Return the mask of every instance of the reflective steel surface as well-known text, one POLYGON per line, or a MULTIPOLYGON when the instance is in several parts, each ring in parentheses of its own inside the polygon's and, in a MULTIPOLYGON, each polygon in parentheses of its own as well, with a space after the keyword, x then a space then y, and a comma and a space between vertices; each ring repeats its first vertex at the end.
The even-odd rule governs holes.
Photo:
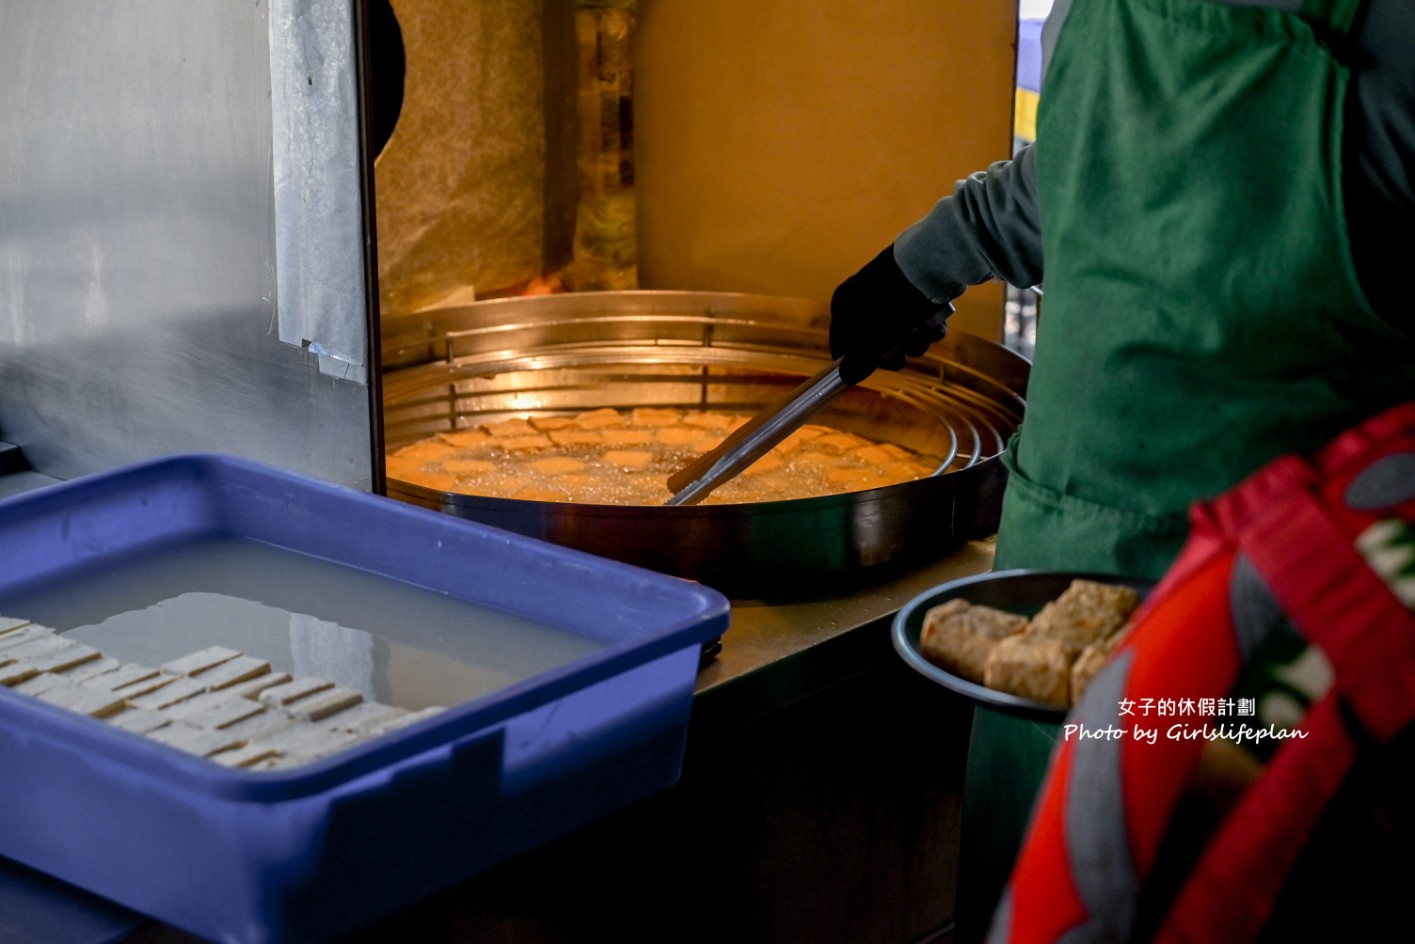
MULTIPOLYGON (((526 501, 445 493, 393 479, 390 496, 702 582, 739 597, 818 582, 822 575, 851 575, 940 557, 963 540, 995 531, 1005 473, 998 458, 1022 414, 1028 362, 999 345, 958 331, 903 372, 881 372, 835 400, 819 421, 946 459, 936 475, 912 482, 842 495, 749 504, 635 507, 526 501)), ((507 418, 605 407, 667 406, 755 413, 828 363, 825 304, 809 300, 689 292, 604 292, 499 300, 384 320, 384 429, 391 448, 444 431, 507 418)))
MULTIPOLYGON (((229 452, 356 487, 371 488, 373 424, 369 384, 321 375, 316 353, 280 340, 275 262, 270 37, 266 3, 193 3, 188 0, 126 0, 122 3, 0 1, 0 438, 19 444, 36 472, 62 479, 163 453, 207 450, 229 452)), ((366 331, 368 311, 351 302, 341 315, 366 331)), ((306 242, 348 237, 312 232, 306 242)))

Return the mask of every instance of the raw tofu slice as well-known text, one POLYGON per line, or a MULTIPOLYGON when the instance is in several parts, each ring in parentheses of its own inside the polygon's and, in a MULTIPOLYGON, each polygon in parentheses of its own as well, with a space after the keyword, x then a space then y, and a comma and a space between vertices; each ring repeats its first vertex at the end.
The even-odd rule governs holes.
POLYGON ((31 674, 11 686, 14 691, 35 697, 57 684, 61 681, 58 676, 52 673, 35 671, 31 666, 31 674))
POLYGON ((38 670, 34 668, 25 662, 13 662, 7 665, 0 665, 0 684, 9 687, 13 687, 30 679, 38 674, 38 670))
POLYGON ((179 677, 154 670, 150 670, 152 674, 147 674, 112 689, 130 699, 148 695, 177 681, 179 677))
POLYGON ((364 700, 362 694, 354 690, 336 687, 319 692, 298 700, 287 706, 286 710, 298 718, 308 721, 318 721, 357 705, 364 700))
POLYGON ((372 733, 384 726, 408 714, 407 710, 375 702, 365 701, 334 714, 327 716, 323 723, 328 727, 359 734, 372 733))
POLYGON ((161 666, 162 671, 175 675, 194 675, 241 656, 242 652, 221 646, 213 646, 167 662, 161 666))
POLYGON ((116 727, 138 734, 145 734, 171 723, 171 719, 162 712, 154 710, 129 707, 108 717, 106 721, 116 727))
POLYGON ((37 695, 40 701, 81 714, 98 718, 104 718, 120 711, 126 706, 126 702, 120 695, 61 680, 37 695))
POLYGON ((81 682, 86 683, 100 676, 114 672, 123 666, 122 661, 112 657, 103 657, 85 662, 62 672, 66 681, 77 683, 81 682))
POLYGON ((203 757, 236 747, 241 746, 241 740, 221 730, 201 728, 181 721, 174 721, 169 724, 146 733, 146 737, 173 747, 188 753, 203 757))
POLYGON ((280 753, 275 749, 267 746, 256 744, 247 744, 237 747, 219 751, 214 754, 210 755, 210 759, 225 766, 235 768, 249 768, 262 761, 280 758, 280 753))
POLYGON ((41 655, 25 660, 41 672, 61 672, 101 658, 102 654, 99 650, 81 643, 70 642, 61 638, 62 645, 41 655))
POLYGON ((27 625, 30 625, 30 621, 25 619, 0 615, 0 639, 27 625))
POLYGON ((926 611, 920 636, 920 650, 926 658, 953 674, 982 684, 987 655, 1000 640, 1022 631, 1028 622, 1025 617, 990 607, 973 604, 961 598, 954 598, 926 611))
POLYGON ((233 694, 250 699, 258 699, 260 693, 268 689, 290 682, 292 678, 289 673, 281 672, 270 672, 255 677, 248 681, 234 685, 228 690, 233 694))
POLYGON ((17 647, 41 638, 57 638, 55 631, 51 629, 31 623, 17 628, 0 637, 0 653, 9 654, 17 647))
POLYGON ((242 655, 204 670, 192 673, 191 677, 215 692, 269 673, 271 669, 269 662, 250 656, 242 655))
POLYGON ((276 750, 281 754, 308 761, 329 755, 356 742, 358 738, 352 733, 330 729, 310 722, 298 722, 288 727, 258 739, 251 743, 276 750))
POLYGON ((167 712, 172 717, 205 728, 226 728, 235 723, 262 712, 264 708, 257 702, 224 692, 207 692, 173 705, 167 712))
POLYGON ((430 706, 416 711, 408 712, 381 725, 377 729, 378 735, 402 729, 435 716, 445 711, 445 707, 439 706, 430 706))
POLYGON ((254 741, 297 724, 296 719, 280 710, 261 706, 253 701, 259 709, 257 713, 223 728, 227 733, 246 741, 254 741))
POLYGON ((260 701, 273 707, 285 707, 312 694, 335 687, 332 682, 306 677, 292 680, 284 684, 265 689, 258 696, 260 701))
POLYGON ((989 688, 1062 708, 1068 705, 1072 656, 1061 642, 1020 632, 997 642, 987 657, 984 672, 984 683, 989 688))
MULTIPOLYGON (((180 677, 148 693, 128 698, 133 706, 152 709, 166 709, 183 701, 206 692, 205 686, 186 677, 180 677)), ((121 689, 114 694, 123 694, 121 689)))
POLYGON ((117 668, 85 679, 85 684, 111 691, 126 689, 125 695, 145 694, 130 687, 137 683, 158 679, 160 675, 158 670, 133 663, 124 663, 117 668))

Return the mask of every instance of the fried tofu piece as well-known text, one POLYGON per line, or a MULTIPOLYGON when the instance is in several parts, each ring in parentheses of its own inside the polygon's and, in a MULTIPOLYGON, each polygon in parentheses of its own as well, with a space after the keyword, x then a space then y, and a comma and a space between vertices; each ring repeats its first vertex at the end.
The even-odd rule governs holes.
POLYGON ((605 443, 611 445, 646 445, 655 441, 655 433, 649 430, 628 428, 622 429, 611 429, 602 430, 602 438, 605 443))
POLYGON ((1062 594, 1042 608, 1028 627, 1027 633, 1061 642, 1074 658, 1087 646, 1104 638, 1121 627, 1138 606, 1140 599, 1136 590, 1125 586, 1078 579, 1072 582, 1062 594))
POLYGON ((880 446, 872 445, 867 445, 852 450, 849 455, 867 465, 877 467, 887 466, 894 458, 880 446))
POLYGON ((812 445, 820 449, 839 454, 848 452, 869 444, 860 438, 847 433, 833 432, 827 435, 823 435, 815 439, 812 445))
POLYGON ((654 440, 665 445, 689 445, 710 437, 702 429, 688 426, 666 426, 657 430, 654 440))
POLYGON ((396 450, 391 454, 395 459, 427 462, 441 459, 451 454, 455 451, 453 446, 435 439, 429 439, 413 443, 396 450))
POLYGON ((1089 685, 1107 663, 1117 647, 1121 645, 1129 634, 1133 624, 1127 623, 1120 629, 1101 640, 1088 645, 1076 658, 1071 671, 1071 701, 1073 705, 1079 702, 1089 685))
POLYGON ((980 683, 984 681, 984 670, 988 654, 999 641, 1022 631, 1028 622, 1026 617, 990 607, 973 604, 961 598, 955 598, 928 610, 925 615, 920 635, 920 650, 926 658, 948 671, 963 678, 980 683))
POLYGON ((780 468, 784 465, 784 461, 781 457, 767 453, 759 458, 740 473, 745 476, 752 476, 770 472, 780 468))
POLYGON ((683 417, 681 422, 688 426, 717 431, 724 431, 733 423, 733 417, 729 414, 714 412, 690 412, 683 417))
POLYGON ((438 434, 437 438, 443 442, 459 449, 463 449, 488 444, 493 440, 491 434, 480 428, 460 430, 438 434))
POLYGON ((574 419, 575 424, 584 429, 601 429, 608 426, 616 426, 623 425, 625 419, 618 411, 611 408, 602 408, 578 414, 574 419))
POLYGON ((571 418, 563 416, 547 416, 543 417, 529 417, 529 422, 537 431, 546 432, 564 429, 575 425, 575 421, 571 418))
POLYGON ((560 456, 533 461, 527 465, 530 469, 541 474, 551 476, 561 475, 578 471, 585 467, 585 462, 573 458, 560 456))
POLYGON ((553 444, 547 435, 536 433, 536 434, 509 438, 498 440, 498 444, 508 452, 522 452, 548 448, 553 444))
POLYGON ((630 421, 633 425, 656 427, 665 427, 679 424, 681 414, 676 409, 639 407, 632 410, 630 416, 630 421))
POLYGON ((562 446, 585 445, 594 445, 601 444, 605 441, 602 433, 596 430, 587 430, 575 428, 567 428, 559 430, 550 430, 547 435, 553 444, 562 446))
POLYGON ((608 464, 630 469, 640 469, 647 468, 654 460, 653 454, 645 451, 623 450, 607 450, 602 457, 603 461, 608 464))
POLYGON ((440 464, 441 470, 454 475, 475 475, 492 473, 498 470, 499 466, 490 460, 457 457, 445 460, 440 464))
POLYGON ((484 424, 481 428, 493 438, 499 440, 518 438, 537 434, 537 430, 526 419, 511 419, 498 422, 484 424))
POLYGON ((984 668, 984 684, 992 689, 1062 708, 1069 704, 1071 655, 1061 642, 1023 632, 1009 636, 997 642, 988 654, 984 668))

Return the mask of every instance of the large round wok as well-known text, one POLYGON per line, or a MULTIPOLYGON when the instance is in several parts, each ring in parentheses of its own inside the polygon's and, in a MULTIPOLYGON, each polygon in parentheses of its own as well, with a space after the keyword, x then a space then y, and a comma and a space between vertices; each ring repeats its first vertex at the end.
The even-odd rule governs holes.
MULTIPOLYGON (((787 501, 687 506, 617 506, 531 501, 446 493, 390 478, 387 493, 401 500, 705 583, 740 597, 797 589, 812 582, 853 580, 938 556, 963 540, 995 531, 1005 473, 998 457, 1022 417, 1028 361, 999 345, 957 330, 902 372, 881 371, 834 402, 816 421, 939 457, 939 471, 927 478, 865 491, 787 501)), ((817 301, 736 294, 644 291, 589 293, 491 300, 459 307, 385 318, 383 326, 384 438, 389 449, 444 431, 512 417, 644 406, 756 413, 828 362, 825 306, 817 301)))

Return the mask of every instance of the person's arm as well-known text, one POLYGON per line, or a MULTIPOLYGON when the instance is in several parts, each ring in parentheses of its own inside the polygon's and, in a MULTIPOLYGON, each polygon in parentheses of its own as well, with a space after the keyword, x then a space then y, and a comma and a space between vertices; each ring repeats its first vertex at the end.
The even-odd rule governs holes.
POLYGON ((1000 162, 957 183, 952 195, 939 201, 928 215, 900 234, 894 242, 894 259, 911 283, 936 302, 951 301, 969 286, 997 278, 1024 289, 1042 282, 1043 266, 1040 216, 1037 203, 1033 148, 1030 144, 1009 161, 1000 162))
POLYGON ((896 370, 904 365, 904 355, 881 360, 883 354, 907 338, 903 354, 916 357, 944 335, 941 329, 917 330, 933 316, 949 308, 951 302, 969 286, 998 277, 1024 288, 1040 283, 1042 276, 1042 250, 1032 151, 1029 145, 1009 161, 1000 162, 957 183, 953 194, 940 200, 927 216, 901 233, 892 244, 835 289, 831 302, 830 344, 832 356, 846 358, 841 372, 853 382, 879 366, 896 370))

